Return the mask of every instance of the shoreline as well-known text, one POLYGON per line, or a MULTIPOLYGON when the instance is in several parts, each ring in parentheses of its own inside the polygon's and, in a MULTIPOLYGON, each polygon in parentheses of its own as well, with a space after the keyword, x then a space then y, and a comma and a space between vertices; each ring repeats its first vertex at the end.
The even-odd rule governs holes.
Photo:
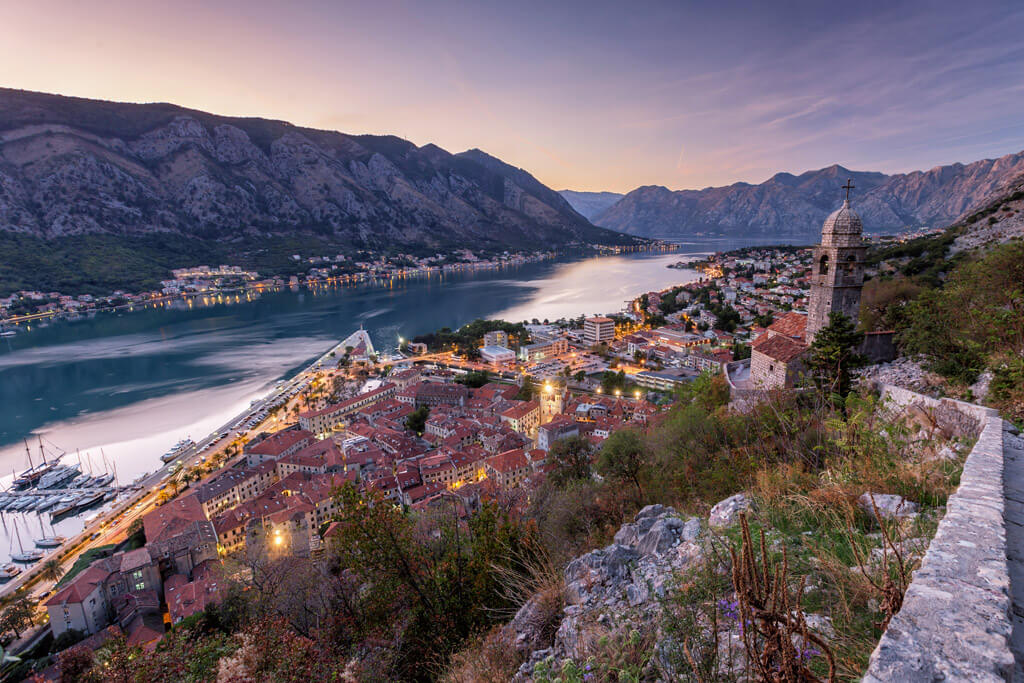
POLYGON ((255 293, 259 295, 286 290, 296 291, 303 290, 314 291, 344 287, 385 287, 399 280, 439 277, 452 274, 499 270, 568 257, 571 261, 605 257, 640 252, 669 252, 677 250, 680 245, 655 243, 627 248, 582 248, 571 250, 541 252, 525 255, 513 255, 506 261, 467 262, 427 268, 404 268, 385 275, 371 270, 322 278, 306 279, 286 282, 276 277, 269 281, 262 281, 238 287, 148 296, 155 293, 124 294, 140 298, 119 305, 94 307, 82 310, 63 310, 0 318, 0 330, 20 332, 23 325, 26 332, 31 332, 33 323, 69 322, 102 314, 170 307, 178 301, 191 308, 196 301, 202 300, 204 306, 213 306, 222 302, 209 300, 255 293))

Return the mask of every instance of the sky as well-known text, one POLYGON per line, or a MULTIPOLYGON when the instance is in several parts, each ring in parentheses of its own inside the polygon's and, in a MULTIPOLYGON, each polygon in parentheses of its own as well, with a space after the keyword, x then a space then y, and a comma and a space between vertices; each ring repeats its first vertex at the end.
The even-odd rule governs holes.
POLYGON ((9 1, 0 22, 0 86, 130 102, 168 102, 225 115, 259 116, 348 133, 396 134, 420 145, 435 143, 453 153, 475 147, 525 169, 554 189, 628 191, 643 184, 679 189, 764 180, 780 170, 797 173, 838 163, 856 170, 899 172, 999 156, 1024 149, 1024 2, 975 0, 819 2, 658 2, 434 0, 204 0, 9 1))

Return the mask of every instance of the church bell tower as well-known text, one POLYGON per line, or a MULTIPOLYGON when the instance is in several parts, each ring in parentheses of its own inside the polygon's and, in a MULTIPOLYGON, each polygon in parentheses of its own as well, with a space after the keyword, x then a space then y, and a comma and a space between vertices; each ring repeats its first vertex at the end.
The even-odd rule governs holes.
POLYGON ((864 276, 864 263, 866 248, 862 241, 863 226, 860 217, 850 208, 849 193, 854 187, 851 180, 844 186, 846 197, 841 208, 829 215, 823 225, 821 243, 814 250, 806 335, 807 344, 812 342, 816 333, 828 324, 830 311, 841 312, 857 324, 864 276))

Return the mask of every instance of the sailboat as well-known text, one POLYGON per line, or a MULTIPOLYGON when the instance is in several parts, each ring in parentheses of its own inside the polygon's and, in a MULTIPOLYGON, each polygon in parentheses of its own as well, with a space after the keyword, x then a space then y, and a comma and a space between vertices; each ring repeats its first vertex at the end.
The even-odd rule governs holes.
POLYGON ((35 545, 40 548, 44 548, 48 549, 58 547, 64 544, 67 539, 63 536, 54 534, 47 537, 42 517, 40 517, 40 525, 43 537, 35 541, 35 545))
POLYGON ((40 560, 44 556, 44 552, 40 550, 36 550, 32 549, 26 552, 22 544, 19 528, 15 523, 14 528, 20 551, 19 553, 12 553, 11 558, 14 562, 26 564, 34 563, 40 560))

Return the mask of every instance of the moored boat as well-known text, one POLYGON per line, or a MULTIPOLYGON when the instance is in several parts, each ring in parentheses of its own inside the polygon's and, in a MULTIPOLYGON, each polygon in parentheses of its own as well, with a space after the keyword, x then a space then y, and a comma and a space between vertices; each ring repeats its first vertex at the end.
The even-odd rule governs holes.
POLYGON ((80 474, 76 467, 59 465, 39 479, 37 487, 40 489, 50 489, 64 486, 67 482, 80 474))
POLYGON ((93 482, 92 486, 97 487, 104 487, 109 485, 114 481, 114 476, 111 472, 107 474, 101 475, 95 478, 93 482))
POLYGON ((103 500, 104 496, 104 492, 100 491, 95 491, 83 495, 77 502, 77 509, 82 510, 86 509, 94 505, 103 500))
POLYGON ((11 562, 0 566, 0 581, 5 582, 13 578, 22 572, 21 568, 11 562))
POLYGON ((190 439, 184 439, 175 444, 168 452, 161 456, 161 460, 166 463, 174 460, 196 445, 194 441, 190 439))
POLYGON ((55 520, 59 518, 67 515, 75 511, 78 507, 78 502, 81 494, 71 494, 60 499, 51 511, 51 520, 55 520))
POLYGON ((44 537, 35 541, 35 546, 42 548, 55 548, 60 546, 66 541, 66 537, 62 536, 51 536, 47 537, 44 537))
POLYGON ((15 562, 25 564, 29 564, 34 563, 42 559, 45 553, 40 550, 30 550, 12 554, 11 559, 15 562))

